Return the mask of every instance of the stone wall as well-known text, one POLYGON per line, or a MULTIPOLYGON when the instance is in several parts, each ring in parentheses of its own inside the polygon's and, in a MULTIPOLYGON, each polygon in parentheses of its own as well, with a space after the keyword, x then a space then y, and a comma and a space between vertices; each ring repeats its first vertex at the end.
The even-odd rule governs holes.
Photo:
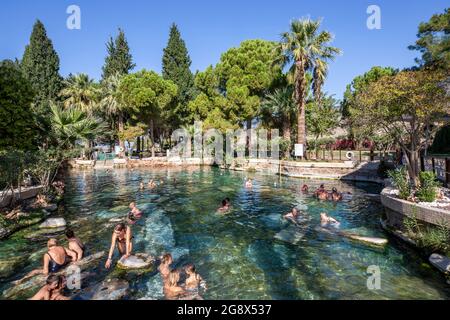
POLYGON ((385 208, 386 218, 386 222, 388 226, 398 229, 403 229, 403 221, 405 217, 410 217, 408 218, 416 217, 417 220, 428 225, 439 225, 443 223, 450 225, 450 211, 446 211, 441 209, 426 207, 421 205, 397 198, 396 196, 391 194, 392 188, 385 188, 381 194, 381 202, 385 208))
MULTIPOLYGON (((35 186, 33 187, 21 188, 21 192, 19 194, 19 190, 15 190, 15 192, 14 196, 15 196, 17 200, 24 200, 36 197, 42 189, 42 186, 35 186)), ((0 208, 2 208, 6 207, 11 203, 13 196, 11 192, 12 191, 8 191, 4 197, 0 199, 0 208)))

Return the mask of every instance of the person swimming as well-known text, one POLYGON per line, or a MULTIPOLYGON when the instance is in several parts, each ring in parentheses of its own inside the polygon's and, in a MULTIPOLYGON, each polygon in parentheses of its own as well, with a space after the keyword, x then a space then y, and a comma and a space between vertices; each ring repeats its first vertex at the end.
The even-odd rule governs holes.
POLYGON ((180 286, 179 285, 178 283, 180 279, 180 274, 179 270, 174 270, 169 273, 167 280, 164 284, 164 294, 167 300, 175 300, 181 297, 186 294, 186 290, 180 286))
POLYGON ((132 241, 132 233, 131 229, 130 224, 134 224, 130 218, 130 214, 132 218, 134 216, 130 213, 128 221, 130 223, 126 226, 124 222, 117 225, 114 229, 112 236, 111 244, 109 252, 108 258, 105 264, 105 268, 109 269, 112 262, 112 258, 114 251, 117 246, 119 252, 122 256, 129 257, 131 254, 133 246, 132 241))
POLYGON ((343 197, 343 195, 337 191, 338 190, 334 187, 333 186, 332 191, 330 195, 331 200, 336 201, 334 202, 342 201, 343 197))
POLYGON ((142 212, 139 208, 138 209, 135 202, 131 202, 129 206, 130 209, 134 216, 135 217, 138 219, 140 219, 141 218, 143 213, 142 212))
POLYGON ((326 190, 324 186, 324 184, 321 184, 317 190, 315 191, 314 196, 318 198, 320 200, 327 200, 329 196, 327 191, 326 190))
POLYGON ((283 218, 292 222, 295 224, 298 224, 297 220, 299 216, 299 214, 297 208, 293 208, 290 212, 283 216, 283 218))
POLYGON ((151 179, 148 183, 148 187, 151 189, 153 189, 157 187, 157 186, 153 179, 151 179))
POLYGON ((192 264, 190 264, 184 267, 187 277, 185 281, 185 286, 186 290, 198 290, 200 286, 204 289, 207 290, 206 285, 202 277, 196 272, 196 267, 192 264))
POLYGON ((220 208, 219 207, 218 211, 223 213, 224 212, 230 211, 228 210, 230 209, 229 202, 228 203, 227 199, 223 199, 225 200, 222 200, 221 204, 222 204, 220 208))
POLYGON ((167 253, 162 256, 160 265, 159 265, 158 269, 164 281, 168 278, 171 271, 170 266, 173 262, 173 259, 171 254, 169 253, 167 253))
POLYGON ((78 237, 76 237, 73 231, 74 230, 69 229, 67 230, 66 230, 65 234, 68 240, 69 246, 68 244, 69 249, 77 254, 77 258, 73 261, 78 261, 82 259, 84 255, 86 248, 85 246, 78 237))
POLYGON ((58 245, 57 240, 52 238, 48 240, 47 244, 48 250, 46 254, 44 254, 43 274, 47 275, 50 273, 56 273, 60 271, 72 261, 77 261, 77 254, 71 250, 58 245))
POLYGON ((141 181, 140 184, 140 190, 144 190, 145 189, 144 182, 141 181))
POLYGON ((251 179, 247 179, 245 183, 245 187, 249 189, 252 188, 253 188, 253 184, 251 179))
POLYGON ((309 191, 309 189, 308 185, 304 184, 301 189, 301 192, 306 193, 310 192, 309 191))
POLYGON ((63 276, 59 275, 51 275, 47 277, 45 286, 43 287, 31 298, 28 300, 42 300, 46 301, 53 300, 70 300, 70 298, 64 296, 60 293, 65 287, 65 280, 63 276))
POLYGON ((321 213, 320 216, 320 218, 321 226, 325 228, 330 227, 339 228, 340 224, 337 220, 329 216, 325 213, 321 213))

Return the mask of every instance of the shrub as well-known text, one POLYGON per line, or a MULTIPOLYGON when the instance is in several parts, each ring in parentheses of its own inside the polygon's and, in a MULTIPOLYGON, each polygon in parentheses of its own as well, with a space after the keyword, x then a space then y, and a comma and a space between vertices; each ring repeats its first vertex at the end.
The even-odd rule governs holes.
POLYGON ((393 170, 388 171, 388 175, 392 180, 393 184, 399 191, 399 198, 404 200, 408 199, 411 193, 411 186, 408 177, 407 171, 405 167, 400 167, 399 169, 393 170))
POLYGON ((417 198, 422 202, 434 202, 437 196, 437 189, 440 185, 438 181, 436 179, 436 175, 432 172, 428 171, 424 171, 419 174, 420 186, 417 191, 416 194, 417 198))
POLYGON ((426 249, 430 250, 434 252, 446 252, 449 248, 450 235, 450 231, 445 223, 438 225, 440 226, 427 228, 423 233, 418 242, 420 246, 426 249))

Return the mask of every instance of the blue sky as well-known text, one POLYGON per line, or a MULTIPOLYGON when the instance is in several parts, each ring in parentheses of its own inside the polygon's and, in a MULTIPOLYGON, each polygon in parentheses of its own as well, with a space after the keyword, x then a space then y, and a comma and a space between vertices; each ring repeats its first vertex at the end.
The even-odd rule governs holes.
POLYGON ((45 1, 19 0, 5 0, 0 3, 0 59, 21 57, 30 35, 33 23, 39 18, 43 22, 60 58, 62 75, 84 72, 97 79, 101 77, 101 69, 106 53, 105 44, 110 36, 116 34, 119 27, 124 29, 138 70, 144 68, 160 72, 162 51, 167 43, 169 28, 172 22, 177 23, 191 55, 193 72, 205 69, 208 65, 218 63, 221 53, 247 39, 278 40, 280 33, 288 29, 290 20, 302 17, 323 18, 323 27, 335 35, 334 45, 342 49, 344 53, 331 64, 329 76, 324 89, 341 100, 346 85, 356 76, 377 65, 399 68, 413 66, 417 52, 408 51, 407 46, 414 43, 419 22, 426 21, 435 13, 443 12, 449 2, 442 0, 315 0, 279 0, 275 1, 259 0, 229 0, 225 1, 207 0, 174 0, 170 1, 148 0, 109 1, 103 0, 49 0, 45 1), (81 8, 81 30, 70 30, 66 28, 66 9, 73 3, 81 8), (368 5, 378 5, 381 9, 382 30, 369 30, 366 25, 368 5))

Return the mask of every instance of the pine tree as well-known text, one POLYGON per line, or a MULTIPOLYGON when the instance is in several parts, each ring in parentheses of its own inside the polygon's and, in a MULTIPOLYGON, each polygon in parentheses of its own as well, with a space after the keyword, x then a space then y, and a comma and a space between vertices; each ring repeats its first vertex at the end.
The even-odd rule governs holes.
POLYGON ((108 55, 105 59, 105 64, 102 69, 103 71, 102 79, 104 80, 113 75, 117 74, 122 75, 128 74, 135 66, 132 56, 130 53, 130 49, 123 30, 119 29, 119 35, 114 39, 111 37, 107 44, 106 43, 108 55))
POLYGON ((48 37, 44 25, 38 19, 34 25, 29 44, 26 48, 21 63, 21 69, 25 78, 30 82, 35 93, 34 106, 37 114, 45 118, 49 112, 49 100, 56 100, 62 87, 62 79, 59 73, 60 61, 51 41, 48 37))
POLYGON ((187 123, 189 114, 188 107, 188 103, 193 99, 194 93, 194 77, 190 69, 191 61, 184 41, 181 36, 176 24, 171 25, 169 41, 163 52, 162 65, 162 73, 164 79, 173 81, 178 87, 178 96, 172 107, 173 121, 178 125, 187 123))

